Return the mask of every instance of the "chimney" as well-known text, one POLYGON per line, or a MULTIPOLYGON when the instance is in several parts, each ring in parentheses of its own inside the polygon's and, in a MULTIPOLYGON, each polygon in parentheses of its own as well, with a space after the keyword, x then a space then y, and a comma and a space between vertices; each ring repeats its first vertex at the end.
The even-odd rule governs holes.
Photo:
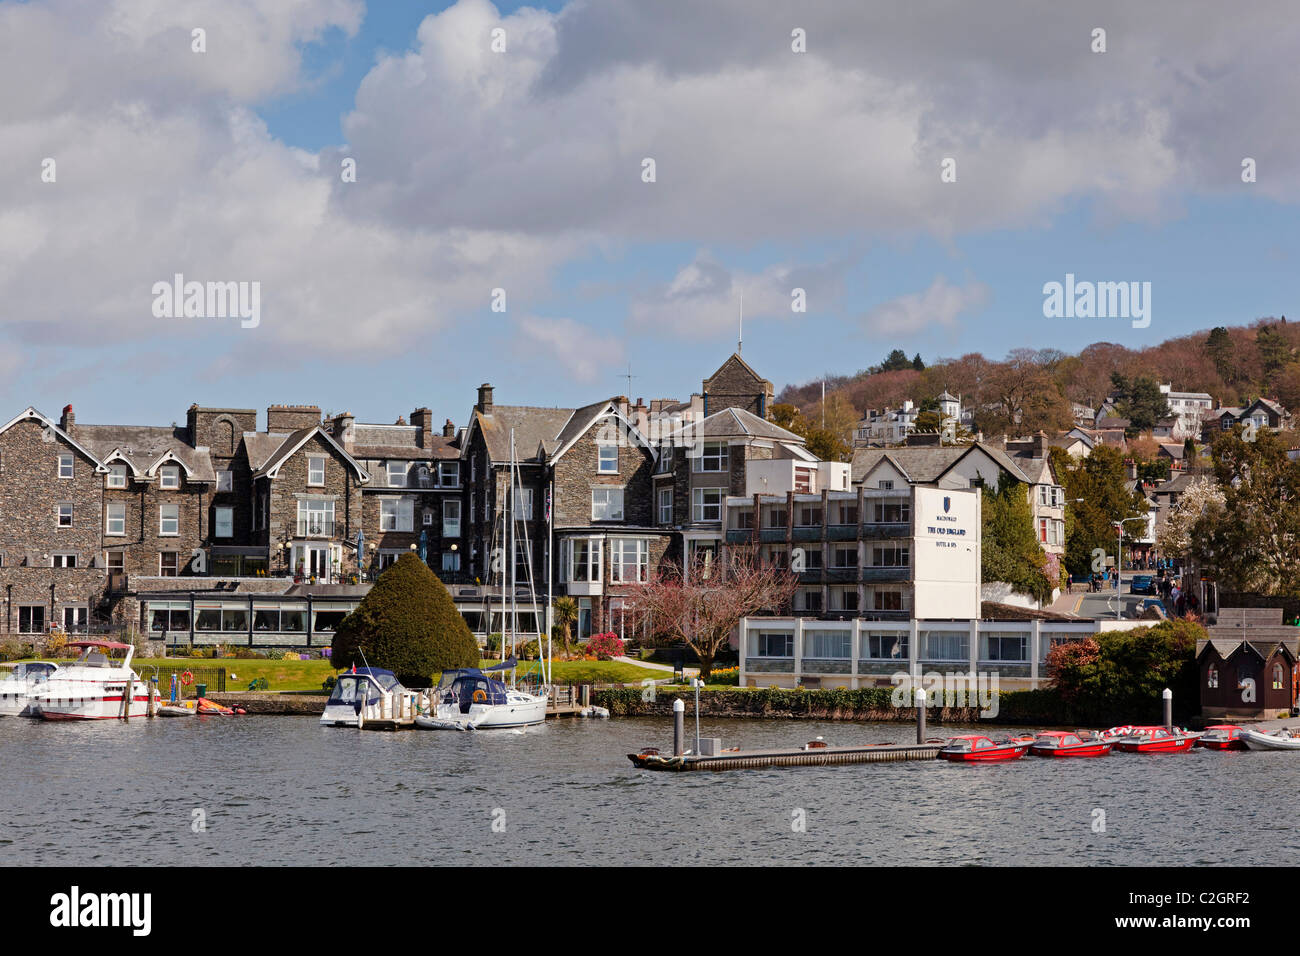
POLYGON ((311 405, 270 405, 267 410, 267 431, 271 433, 283 433, 296 431, 300 429, 312 427, 321 423, 321 410, 319 406, 311 405))
POLYGON ((410 417, 410 424, 419 428, 418 442, 421 449, 428 449, 432 447, 432 410, 426 407, 414 409, 410 417))
POLYGON ((476 407, 481 414, 488 415, 492 414, 493 402, 493 387, 488 383, 484 383, 478 387, 478 399, 476 407))
POLYGON ((1045 432, 1041 430, 1034 436, 1033 445, 1033 458, 1038 459, 1046 458, 1047 450, 1048 440, 1045 432))
POLYGON ((353 450, 355 431, 355 416, 349 412, 343 412, 334 416, 331 423, 331 434, 349 453, 353 450))
POLYGON ((453 439, 456 433, 456 427, 449 417, 445 422, 442 432, 444 438, 453 439))
POLYGON ((75 426, 75 416, 72 404, 68 404, 62 410, 60 421, 60 428, 65 432, 72 436, 75 426))

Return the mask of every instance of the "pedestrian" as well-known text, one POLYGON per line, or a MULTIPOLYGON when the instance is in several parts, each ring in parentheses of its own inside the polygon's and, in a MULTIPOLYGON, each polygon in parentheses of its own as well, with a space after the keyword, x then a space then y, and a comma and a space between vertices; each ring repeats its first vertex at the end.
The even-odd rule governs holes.
POLYGON ((1072 594, 1072 575, 1067 574, 1067 594, 1072 594))

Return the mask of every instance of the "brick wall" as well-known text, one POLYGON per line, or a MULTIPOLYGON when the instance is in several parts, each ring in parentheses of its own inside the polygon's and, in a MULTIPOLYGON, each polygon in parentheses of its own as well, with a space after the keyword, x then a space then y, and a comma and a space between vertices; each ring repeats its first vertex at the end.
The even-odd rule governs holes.
MULTIPOLYGON (((281 464, 275 478, 270 481, 269 525, 268 532, 272 550, 272 573, 283 573, 284 559, 277 546, 284 538, 297 538, 298 504, 301 497, 332 497, 334 501, 334 535, 322 542, 340 543, 345 540, 353 541, 363 519, 362 495, 353 470, 337 449, 318 433, 281 464), (324 486, 308 486, 308 458, 320 454, 326 458, 324 486)), ((342 551, 342 572, 346 573, 354 569, 355 551, 344 547, 342 551)))

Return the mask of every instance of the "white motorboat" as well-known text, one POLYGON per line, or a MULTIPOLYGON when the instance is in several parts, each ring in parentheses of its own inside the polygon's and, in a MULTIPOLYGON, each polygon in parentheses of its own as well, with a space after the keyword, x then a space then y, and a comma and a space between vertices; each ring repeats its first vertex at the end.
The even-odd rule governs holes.
POLYGON ((81 657, 74 663, 60 666, 31 696, 31 704, 37 715, 48 720, 87 720, 146 716, 148 708, 150 688, 130 666, 135 648, 130 644, 93 640, 69 642, 68 647, 82 649, 81 657))
POLYGON ((18 663, 9 675, 0 680, 0 716, 18 716, 33 717, 37 716, 31 704, 31 696, 33 692, 43 687, 46 681, 60 669, 56 663, 42 661, 18 663))
POLYGON ((321 725, 360 727, 364 721, 394 719, 403 714, 408 716, 417 713, 419 694, 404 687, 391 671, 372 667, 361 667, 338 676, 320 720, 321 725))
POLYGON ((1238 737, 1244 741, 1249 749, 1257 751, 1270 750, 1300 750, 1300 736, 1293 736, 1290 728, 1284 728, 1271 732, 1265 732, 1249 729, 1242 729, 1238 737))

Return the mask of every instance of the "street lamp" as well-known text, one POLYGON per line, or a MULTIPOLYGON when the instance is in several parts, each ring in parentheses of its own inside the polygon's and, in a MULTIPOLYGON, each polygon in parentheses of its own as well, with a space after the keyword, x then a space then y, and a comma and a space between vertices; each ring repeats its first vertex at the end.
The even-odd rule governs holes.
POLYGON ((1147 516, 1133 516, 1116 521, 1117 535, 1116 575, 1117 581, 1117 620, 1122 619, 1122 566, 1121 559, 1123 524, 1129 521, 1148 521, 1147 516))

